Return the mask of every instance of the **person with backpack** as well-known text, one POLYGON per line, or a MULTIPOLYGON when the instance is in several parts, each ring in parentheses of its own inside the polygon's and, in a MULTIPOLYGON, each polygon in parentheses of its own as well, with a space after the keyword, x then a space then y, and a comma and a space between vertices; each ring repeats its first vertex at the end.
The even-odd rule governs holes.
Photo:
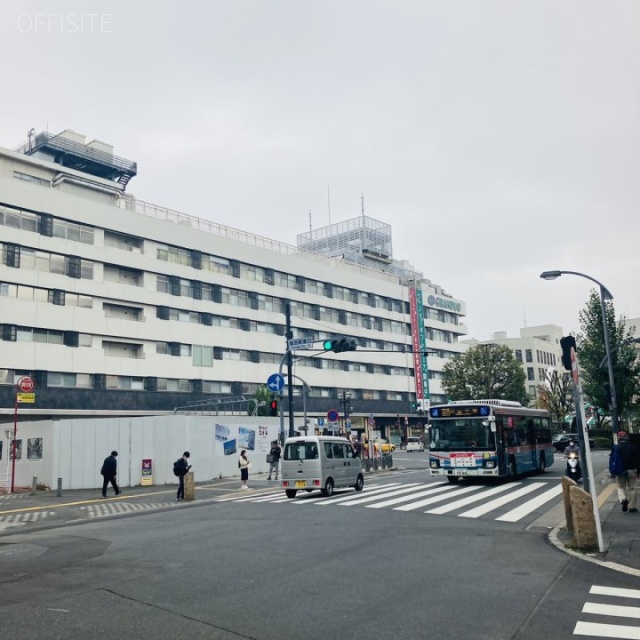
POLYGON ((278 476, 279 462, 281 458, 281 449, 280 445, 277 440, 276 440, 271 443, 271 447, 269 455, 271 456, 269 464, 269 471, 268 480, 272 480, 272 472, 275 472, 275 480, 278 480, 278 476))
POLYGON ((181 457, 174 464, 173 472, 179 479, 179 486, 177 492, 177 501, 184 501, 184 476, 188 473, 192 466, 188 462, 190 455, 189 451, 185 451, 181 457))
POLYGON ((638 511, 636 507, 636 488, 638 476, 638 467, 640 463, 637 448, 630 442, 626 432, 622 431, 617 433, 618 444, 613 446, 610 456, 609 470, 616 480, 618 498, 623 512, 629 512, 634 513, 638 511))
POLYGON ((251 467, 251 463, 246 455, 246 451, 242 449, 238 463, 238 467, 241 473, 241 489, 249 489, 248 484, 249 468, 251 467))

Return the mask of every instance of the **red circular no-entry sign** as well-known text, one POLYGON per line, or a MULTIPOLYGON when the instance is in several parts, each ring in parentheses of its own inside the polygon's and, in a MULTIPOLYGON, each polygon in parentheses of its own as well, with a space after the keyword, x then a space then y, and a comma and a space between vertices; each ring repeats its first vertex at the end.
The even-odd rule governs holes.
POLYGON ((28 393, 33 392, 35 387, 34 382, 32 377, 28 376, 22 376, 18 382, 18 386, 21 392, 28 393))

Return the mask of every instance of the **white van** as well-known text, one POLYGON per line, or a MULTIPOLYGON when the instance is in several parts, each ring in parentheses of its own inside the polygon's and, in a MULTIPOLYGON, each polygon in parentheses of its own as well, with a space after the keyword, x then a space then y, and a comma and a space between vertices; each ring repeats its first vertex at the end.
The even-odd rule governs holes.
POLYGON ((294 498, 299 490, 309 491, 320 490, 324 496, 331 496, 335 488, 352 487, 357 491, 362 491, 364 482, 361 460, 355 456, 352 445, 346 438, 327 436, 300 436, 286 439, 284 447, 281 472, 282 484, 288 498, 294 498))
POLYGON ((407 453, 412 451, 423 452, 424 450, 424 444, 422 440, 418 437, 407 437, 406 451, 407 453))

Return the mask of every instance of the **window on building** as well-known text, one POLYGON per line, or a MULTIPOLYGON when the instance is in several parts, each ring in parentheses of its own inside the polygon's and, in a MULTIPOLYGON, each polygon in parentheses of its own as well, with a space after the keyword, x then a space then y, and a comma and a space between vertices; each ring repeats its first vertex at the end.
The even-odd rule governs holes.
POLYGON ((213 367, 213 347, 209 346, 197 345, 193 345, 192 352, 192 360, 194 366, 213 367))
POLYGON ((515 358, 518 362, 522 362, 522 350, 518 349, 516 349, 514 353, 515 357, 515 358))
POLYGON ((105 356, 113 357, 132 358, 141 358, 143 355, 143 348, 142 344, 127 343, 121 342, 102 340, 102 346, 105 356))
POLYGON ((535 375, 534 368, 532 367, 528 367, 527 370, 527 379, 530 381, 535 381, 535 375))
POLYGON ((532 350, 530 349, 526 349, 525 352, 525 356, 526 362, 533 362, 532 354, 532 350))
POLYGON ((139 253, 143 253, 144 242, 142 238, 108 230, 104 230, 104 242, 105 246, 139 253))

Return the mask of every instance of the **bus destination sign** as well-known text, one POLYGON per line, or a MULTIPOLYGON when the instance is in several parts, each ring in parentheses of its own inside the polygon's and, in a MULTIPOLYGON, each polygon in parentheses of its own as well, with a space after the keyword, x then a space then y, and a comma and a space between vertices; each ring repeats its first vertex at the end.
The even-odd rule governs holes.
POLYGON ((484 417, 490 415, 490 409, 488 406, 480 405, 459 405, 461 406, 451 405, 452 406, 432 407, 430 410, 430 418, 444 418, 467 417, 484 417))

